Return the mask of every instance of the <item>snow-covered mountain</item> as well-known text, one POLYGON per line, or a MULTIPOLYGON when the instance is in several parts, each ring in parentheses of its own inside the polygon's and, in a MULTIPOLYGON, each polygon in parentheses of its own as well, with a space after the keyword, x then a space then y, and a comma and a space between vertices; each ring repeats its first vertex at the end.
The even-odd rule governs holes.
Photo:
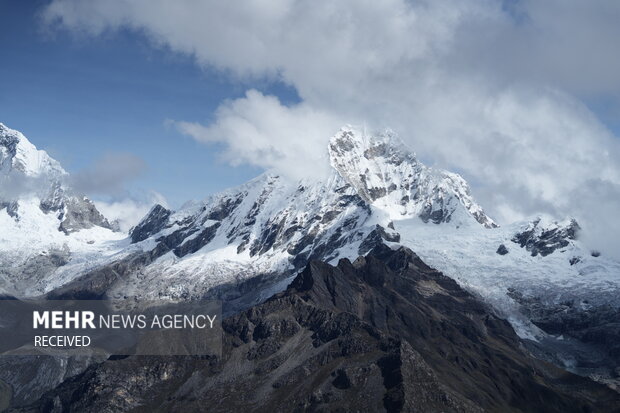
POLYGON ((89 199, 75 192, 66 184, 68 174, 57 161, 51 158, 45 151, 39 150, 19 132, 11 129, 0 123, 0 294, 24 295, 34 286, 51 278, 59 271, 77 272, 102 262, 109 257, 108 252, 118 250, 118 246, 110 247, 107 243, 124 238, 123 234, 113 232, 109 223, 99 212, 89 199))
POLYGON ((346 126, 332 138, 328 146, 331 165, 344 180, 355 189, 356 193, 367 203, 386 213, 393 219, 419 217, 422 221, 435 223, 450 222, 452 218, 461 214, 470 215, 483 226, 489 228, 497 226, 474 200, 470 194, 468 185, 464 179, 457 174, 427 167, 417 160, 415 156, 391 130, 375 135, 368 135, 364 132, 346 126))
MULTIPOLYGON (((368 135, 352 127, 345 127, 330 140, 328 148, 332 167, 332 174, 324 179, 309 178, 298 181, 292 181, 269 172, 241 186, 187 205, 175 213, 157 205, 131 232, 131 241, 149 253, 150 262, 137 275, 115 285, 108 293, 117 296, 198 297, 216 286, 271 274, 292 274, 313 259, 335 261, 344 257, 352 259, 367 252, 380 241, 398 242, 400 237, 393 229, 393 221, 414 217, 430 224, 476 225, 487 229, 496 226, 471 197, 467 183, 458 175, 426 167, 398 141, 392 132, 368 135)), ((284 280, 272 288, 268 288, 265 295, 286 284, 284 280)))
POLYGON ((106 221, 97 213, 80 215, 90 217, 75 227, 66 224, 74 204, 93 205, 86 199, 70 195, 62 182, 66 172, 43 152, 37 150, 19 133, 2 126, 2 176, 44 177, 46 191, 30 191, 0 208, 0 258, 4 263, 1 282, 17 295, 58 294, 88 294, 143 298, 163 297, 174 298, 202 297, 219 289, 225 299, 234 299, 250 292, 257 301, 284 287, 289 279, 312 258, 332 262, 365 254, 377 243, 404 244, 418 253, 421 258, 487 299, 516 325, 523 325, 521 335, 537 334, 518 310, 528 298, 552 307, 560 302, 614 304, 620 289, 620 264, 606 257, 595 257, 578 239, 579 226, 575 221, 557 222, 548 218, 498 227, 474 200, 464 179, 456 174, 430 168, 421 163, 391 131, 370 134, 350 126, 342 128, 327 144, 332 173, 327 178, 311 178, 295 181, 268 172, 245 184, 172 211, 157 204, 127 236, 110 231, 106 221))
POLYGON ((215 297, 223 299, 231 312, 246 308, 285 288, 299 270, 314 258, 336 264, 340 258, 356 259, 380 243, 395 247, 405 245, 417 253, 423 261, 451 277, 489 303, 503 317, 508 319, 522 337, 547 342, 559 364, 618 367, 617 328, 620 304, 620 263, 590 250, 579 240, 579 224, 573 220, 557 221, 547 216, 498 227, 474 200, 464 179, 456 174, 424 166, 391 131, 370 134, 350 126, 342 128, 326 145, 332 172, 325 178, 311 177, 296 181, 268 172, 240 186, 183 206, 176 212, 157 205, 127 234, 115 232, 87 198, 74 193, 67 185, 67 172, 44 152, 39 151, 18 132, 0 126, 0 293, 22 296, 130 298, 134 299, 215 297), (568 336, 580 339, 580 345, 564 338, 568 336))

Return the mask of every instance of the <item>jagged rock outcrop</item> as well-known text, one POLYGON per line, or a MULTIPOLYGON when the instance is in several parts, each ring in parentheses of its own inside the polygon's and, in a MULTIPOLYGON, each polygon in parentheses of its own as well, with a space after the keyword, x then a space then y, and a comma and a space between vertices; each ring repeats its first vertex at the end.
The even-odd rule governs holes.
POLYGON ((384 209, 393 217, 397 219, 407 216, 418 216, 425 222, 441 223, 448 222, 463 209, 485 227, 497 226, 483 211, 470 195, 469 187, 463 178, 457 174, 430 168, 419 162, 415 156, 399 139, 391 130, 376 134, 369 134, 351 127, 345 127, 331 139, 328 147, 332 165, 345 180, 354 187, 359 195, 368 203, 384 209))
POLYGON ((140 242, 157 233, 164 228, 171 213, 172 212, 159 204, 155 204, 147 214, 135 227, 131 229, 129 234, 133 243, 140 242))
POLYGON ((569 245, 570 241, 575 239, 580 229, 578 223, 573 219, 566 223, 559 223, 555 222, 549 225, 541 224, 541 220, 537 219, 529 224, 523 231, 516 234, 511 240, 531 252, 532 256, 540 255, 546 256, 557 250, 565 247, 569 245))
POLYGON ((112 227, 108 221, 97 209, 92 201, 85 197, 80 197, 74 196, 67 199, 64 203, 64 213, 62 221, 60 224, 59 229, 67 234, 73 232, 98 226, 104 228, 111 229, 112 227))

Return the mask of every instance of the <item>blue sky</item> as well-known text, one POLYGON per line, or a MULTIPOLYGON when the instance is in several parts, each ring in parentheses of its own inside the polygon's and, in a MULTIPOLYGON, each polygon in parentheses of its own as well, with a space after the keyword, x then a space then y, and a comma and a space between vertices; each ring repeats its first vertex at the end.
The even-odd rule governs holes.
MULTIPOLYGON (((260 173, 261 168, 245 165, 233 167, 217 158, 221 145, 199 143, 165 124, 166 119, 197 121, 208 121, 216 107, 225 99, 234 99, 244 94, 249 84, 233 82, 224 74, 198 67, 190 57, 150 47, 143 37, 125 31, 97 38, 72 35, 68 32, 47 30, 37 14, 47 2, 1 0, 0 48, 2 55, 0 66, 0 121, 23 132, 36 146, 47 151, 70 172, 76 172, 88 167, 106 154, 130 153, 144 160, 146 168, 140 175, 125 184, 134 196, 141 196, 142 191, 155 190, 164 195, 174 207, 190 199, 199 199, 213 192, 244 182, 260 173)), ((279 96, 286 101, 296 101, 295 91, 280 84, 257 82, 250 86, 279 96)), ((93 197, 109 197, 109 194, 91 193, 93 197)))

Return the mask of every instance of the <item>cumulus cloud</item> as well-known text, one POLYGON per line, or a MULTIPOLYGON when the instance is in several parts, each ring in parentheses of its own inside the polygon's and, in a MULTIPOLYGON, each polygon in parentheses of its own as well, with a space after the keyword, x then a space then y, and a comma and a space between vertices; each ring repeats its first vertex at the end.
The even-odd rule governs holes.
POLYGON ((209 126, 188 122, 176 122, 176 127, 183 133, 191 136, 200 142, 223 142, 228 144, 228 148, 223 155, 226 160, 233 164, 248 163, 285 172, 295 178, 307 177, 311 170, 313 175, 321 176, 327 173, 329 169, 326 149, 324 145, 325 137, 329 136, 341 126, 338 120, 305 104, 301 104, 290 107, 283 106, 274 96, 266 96, 255 90, 249 90, 244 97, 224 104, 217 110, 215 122, 209 126))
POLYGON ((470 71, 507 81, 529 79, 562 86, 571 91, 618 93, 620 89, 616 74, 620 71, 619 45, 611 40, 620 36, 620 7, 615 0, 602 0, 594 3, 582 0, 473 0, 465 2, 454 0, 417 1, 389 0, 378 2, 367 0, 345 0, 337 2, 301 0, 254 0, 240 3, 209 0, 198 2, 187 0, 171 2, 164 0, 104 0, 84 2, 79 0, 54 0, 41 14, 49 24, 58 24, 73 30, 96 35, 126 27, 142 32, 157 45, 194 56, 199 63, 231 71, 238 75, 277 76, 294 85, 306 98, 334 87, 341 94, 347 86, 388 79, 396 74, 413 75, 425 64, 456 64, 455 71, 470 71))
POLYGON ((134 155, 125 153, 110 153, 105 155, 86 168, 71 175, 69 179, 71 187, 80 192, 89 194, 110 195, 116 195, 124 191, 126 183, 140 176, 146 170, 146 164, 142 159, 134 155))
MULTIPOLYGON (((54 0, 42 13, 48 23, 93 36, 127 27, 145 35, 154 45, 193 56, 200 65, 215 68, 241 78, 271 78, 295 87, 302 102, 286 107, 276 99, 251 90, 241 99, 223 103, 212 122, 206 125, 178 122, 180 130, 204 142, 224 142, 229 148, 224 156, 232 162, 246 162, 295 174, 317 163, 327 139, 342 124, 366 121, 371 127, 390 126, 426 160, 466 175, 483 205, 501 221, 541 212, 579 217, 591 240, 617 240, 618 227, 600 224, 600 217, 620 207, 620 152, 617 139, 582 102, 592 99, 620 100, 620 47, 614 39, 620 38, 620 4, 615 0, 591 2, 580 0, 504 0, 363 1, 255 0, 243 2, 140 0, 110 0, 102 1, 54 0)), ((620 251, 618 240, 606 248, 620 251)))
POLYGON ((169 207, 167 201, 164 196, 154 191, 152 191, 139 197, 125 198, 117 200, 95 200, 94 202, 98 210, 111 222, 116 222, 119 226, 119 230, 127 232, 141 220, 148 212, 153 205, 159 204, 167 208, 169 207))

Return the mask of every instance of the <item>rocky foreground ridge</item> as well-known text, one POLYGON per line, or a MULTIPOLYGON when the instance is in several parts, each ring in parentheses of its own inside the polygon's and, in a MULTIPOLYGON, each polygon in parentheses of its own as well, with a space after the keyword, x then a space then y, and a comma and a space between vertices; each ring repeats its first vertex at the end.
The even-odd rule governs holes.
POLYGON ((283 292, 224 321, 224 349, 222 357, 184 358, 132 357, 110 360, 92 366, 43 395, 34 405, 13 410, 21 412, 108 412, 131 411, 137 412, 334 411, 443 412, 620 412, 620 395, 606 387, 533 358, 525 351, 510 324, 494 315, 486 306, 447 277, 426 265, 415 253, 403 247, 394 250, 382 244, 353 262, 343 258, 336 266, 317 261, 311 262, 283 292))

